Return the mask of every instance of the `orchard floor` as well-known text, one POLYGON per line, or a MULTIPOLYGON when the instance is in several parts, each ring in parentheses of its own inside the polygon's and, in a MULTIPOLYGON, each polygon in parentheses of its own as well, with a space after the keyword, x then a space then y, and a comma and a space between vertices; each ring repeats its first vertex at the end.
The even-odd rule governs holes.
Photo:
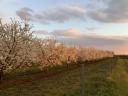
MULTIPOLYGON (((8 80, 6 80, 7 78, 2 82, 4 83, 0 85, 0 96, 81 96, 81 67, 78 67, 73 69, 73 68, 66 71, 62 71, 58 73, 50 75, 44 76, 40 71, 32 72, 25 74, 24 75, 20 74, 22 76, 16 76, 18 75, 13 76, 9 75, 8 80)), ((116 59, 110 58, 111 59, 106 59, 98 62, 94 62, 91 64, 85 65, 84 82, 84 88, 85 96, 128 96, 128 61, 127 59, 123 59, 117 58, 116 59)))

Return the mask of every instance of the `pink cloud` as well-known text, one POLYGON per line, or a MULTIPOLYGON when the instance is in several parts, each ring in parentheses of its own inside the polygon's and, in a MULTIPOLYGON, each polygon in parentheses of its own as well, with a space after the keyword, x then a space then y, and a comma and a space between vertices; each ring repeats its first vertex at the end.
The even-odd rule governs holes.
POLYGON ((120 46, 114 49, 115 53, 118 54, 127 54, 128 56, 128 45, 124 45, 120 46))
POLYGON ((74 28, 70 28, 66 29, 61 29, 55 30, 51 32, 49 32, 45 30, 43 30, 37 31, 37 34, 50 35, 51 35, 55 36, 58 41, 64 43, 71 45, 75 45, 89 47, 93 47, 106 50, 114 51, 116 55, 117 54, 128 54, 128 46, 127 41, 128 43, 128 37, 115 36, 111 36, 97 35, 87 35, 83 34, 78 30, 74 28))
POLYGON ((53 35, 58 36, 72 37, 78 37, 82 35, 80 33, 77 29, 73 28, 69 28, 67 29, 57 30, 53 31, 53 35))

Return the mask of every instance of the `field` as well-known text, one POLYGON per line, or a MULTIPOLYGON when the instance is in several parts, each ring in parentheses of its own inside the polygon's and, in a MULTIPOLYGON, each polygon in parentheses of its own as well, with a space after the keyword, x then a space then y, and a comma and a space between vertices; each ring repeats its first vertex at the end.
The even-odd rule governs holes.
MULTIPOLYGON (((72 68, 67 69, 69 70, 61 69, 63 70, 59 70, 59 67, 54 69, 53 68, 50 74, 50 72, 48 73, 42 72, 38 70, 33 69, 29 71, 25 72, 27 71, 22 72, 20 71, 16 73, 12 72, 14 73, 6 74, 6 75, 3 82, 0 86, 0 96, 81 96, 81 67, 79 66, 75 66, 72 68), (57 70, 55 73, 54 71, 57 69, 57 70)), ((111 58, 95 62, 88 64, 85 63, 84 83, 85 87, 84 88, 85 96, 128 96, 128 90, 127 92, 128 86, 128 60, 126 59, 122 59, 117 57, 115 58, 111 58)))

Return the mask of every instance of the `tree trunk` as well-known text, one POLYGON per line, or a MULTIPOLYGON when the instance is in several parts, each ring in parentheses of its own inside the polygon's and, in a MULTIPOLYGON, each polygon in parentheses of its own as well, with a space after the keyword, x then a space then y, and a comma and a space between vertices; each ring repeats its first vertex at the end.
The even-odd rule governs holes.
POLYGON ((0 70, 0 84, 2 82, 2 78, 4 73, 3 70, 0 70))
POLYGON ((67 69, 69 69, 69 64, 67 62, 67 69))

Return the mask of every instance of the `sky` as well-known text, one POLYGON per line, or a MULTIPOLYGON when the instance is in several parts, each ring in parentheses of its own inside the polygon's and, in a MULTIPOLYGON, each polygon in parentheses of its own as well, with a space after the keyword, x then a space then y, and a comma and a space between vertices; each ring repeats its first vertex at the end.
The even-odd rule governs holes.
POLYGON ((89 47, 93 47, 97 48, 102 49, 113 51, 117 54, 128 54, 128 8, 127 3, 128 5, 128 0, 0 0, 0 18, 2 18, 3 22, 7 22, 11 19, 9 18, 14 18, 20 20, 28 19, 30 23, 30 24, 34 26, 32 30, 36 31, 35 32, 34 34, 38 36, 37 37, 41 38, 49 36, 53 36, 55 38, 59 41, 66 44, 73 45, 89 47))

